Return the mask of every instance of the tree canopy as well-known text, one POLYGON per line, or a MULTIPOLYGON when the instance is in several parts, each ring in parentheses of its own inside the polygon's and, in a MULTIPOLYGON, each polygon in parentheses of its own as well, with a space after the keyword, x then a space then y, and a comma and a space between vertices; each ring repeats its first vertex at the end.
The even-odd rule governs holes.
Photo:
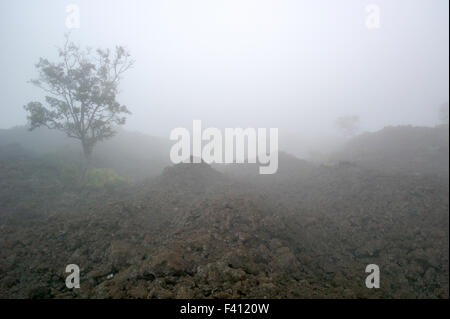
POLYGON ((346 117, 341 117, 336 120, 336 125, 341 132, 347 137, 351 137, 358 131, 359 119, 360 121, 359 116, 344 116, 346 117))
POLYGON ((31 130, 43 126, 65 132, 70 137, 80 140, 86 157, 90 158, 94 145, 98 142, 111 137, 115 134, 115 126, 124 124, 126 120, 126 115, 131 114, 127 107, 117 102, 118 89, 123 73, 131 67, 133 63, 128 52, 122 46, 116 46, 112 53, 110 49, 103 50, 98 48, 94 53, 90 48, 82 49, 69 40, 70 36, 66 35, 64 47, 58 49, 59 57, 59 62, 52 62, 42 57, 36 65, 40 77, 29 81, 46 92, 45 101, 45 106, 40 102, 33 101, 24 106, 27 112, 31 130))

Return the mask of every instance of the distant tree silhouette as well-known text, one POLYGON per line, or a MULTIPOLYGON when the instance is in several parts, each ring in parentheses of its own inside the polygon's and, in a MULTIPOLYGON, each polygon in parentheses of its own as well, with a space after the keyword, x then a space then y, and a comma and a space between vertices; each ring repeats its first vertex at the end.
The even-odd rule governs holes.
POLYGON ((446 102, 442 104, 439 109, 439 119, 442 124, 448 124, 449 122, 449 102, 446 102))
POLYGON ((94 146, 97 142, 112 137, 115 133, 115 126, 124 124, 126 120, 125 114, 131 114, 127 107, 117 102, 118 86, 121 80, 122 74, 132 66, 133 62, 130 58, 130 54, 121 46, 116 46, 113 54, 109 49, 103 50, 98 48, 94 53, 88 48, 83 50, 68 39, 70 35, 66 34, 64 47, 59 49, 59 62, 51 62, 42 57, 36 65, 39 72, 39 78, 29 81, 49 94, 45 96, 46 106, 39 102, 30 102, 24 106, 30 125, 30 130, 43 126, 65 132, 68 137, 80 140, 86 160, 89 162, 94 146))
POLYGON ((336 125, 341 132, 347 137, 351 137, 351 136, 355 135, 359 127, 359 116, 347 116, 345 117, 341 117, 336 120, 336 125))

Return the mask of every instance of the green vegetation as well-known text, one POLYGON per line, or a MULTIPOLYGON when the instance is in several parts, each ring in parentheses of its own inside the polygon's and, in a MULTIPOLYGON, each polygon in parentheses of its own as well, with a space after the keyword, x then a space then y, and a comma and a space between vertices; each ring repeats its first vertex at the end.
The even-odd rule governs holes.
POLYGON ((101 188, 112 188, 126 184, 130 183, 129 179, 126 178, 118 174, 117 172, 110 168, 95 168, 87 170, 84 177, 81 169, 77 165, 71 164, 62 167, 60 177, 61 181, 64 185, 78 187, 101 188))
POLYGON ((87 171, 85 181, 85 185, 89 187, 94 187, 98 188, 103 187, 113 187, 122 185, 128 182, 127 179, 117 174, 114 170, 107 168, 98 168, 92 169, 87 171))

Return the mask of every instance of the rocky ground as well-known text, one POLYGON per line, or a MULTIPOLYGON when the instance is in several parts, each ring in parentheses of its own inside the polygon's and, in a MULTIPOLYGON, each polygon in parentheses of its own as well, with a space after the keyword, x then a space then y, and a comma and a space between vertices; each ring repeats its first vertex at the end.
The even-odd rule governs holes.
POLYGON ((432 176, 388 175, 347 163, 333 166, 316 166, 285 155, 280 161, 280 173, 269 177, 257 176, 250 167, 227 168, 220 172, 205 164, 182 164, 167 168, 158 178, 116 189, 100 190, 82 190, 66 189, 58 181, 58 172, 51 167, 24 157, 20 160, 4 159, 0 161, 0 211, 0 298, 448 298, 449 287, 448 250, 448 182, 432 176), (76 263, 81 268, 81 289, 68 290, 65 285, 65 266, 76 263), (369 264, 378 264, 381 272, 381 289, 365 288, 365 267, 369 264))

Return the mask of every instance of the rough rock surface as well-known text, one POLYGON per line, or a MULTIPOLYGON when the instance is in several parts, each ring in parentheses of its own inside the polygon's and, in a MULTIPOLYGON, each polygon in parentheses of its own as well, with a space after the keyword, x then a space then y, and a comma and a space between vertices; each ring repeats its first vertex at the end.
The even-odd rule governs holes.
POLYGON ((30 173, 20 171, 24 178, 23 184, 9 187, 7 176, 17 173, 21 168, 10 161, 1 163, 0 173, 4 177, 1 190, 2 208, 0 216, 0 298, 359 298, 448 298, 448 184, 427 176, 388 175, 350 165, 319 167, 291 160, 280 164, 280 174, 266 178, 250 174, 222 174, 205 164, 183 164, 167 168, 158 179, 111 193, 77 194, 44 190, 19 202, 13 197, 16 192, 23 192, 30 182, 47 183, 30 173), (65 286, 65 266, 74 263, 81 267, 81 289, 68 290, 65 286), (365 288, 365 266, 374 263, 379 265, 381 272, 381 289, 365 288))

